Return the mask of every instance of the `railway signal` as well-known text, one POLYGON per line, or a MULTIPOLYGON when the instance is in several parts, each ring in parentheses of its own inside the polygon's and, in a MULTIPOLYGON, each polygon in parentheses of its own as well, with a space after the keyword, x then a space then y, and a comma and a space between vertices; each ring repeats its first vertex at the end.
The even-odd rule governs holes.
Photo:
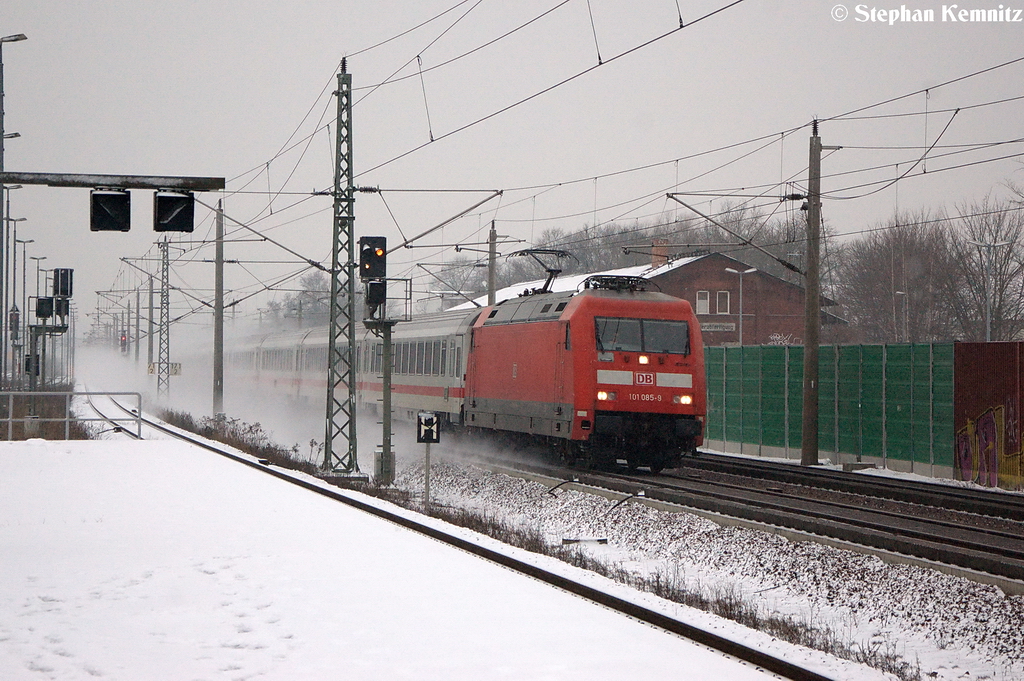
POLYGON ((360 261, 359 269, 361 279, 386 279, 386 237, 378 236, 364 236, 359 239, 360 261))
POLYGON ((372 318, 377 317, 378 312, 386 302, 387 284, 384 280, 371 280, 366 282, 366 289, 365 300, 367 308, 367 317, 372 318))
POLYGON ((55 297, 71 297, 73 294, 73 269, 67 268, 56 268, 53 272, 53 288, 52 295, 55 297))
POLYGON ((179 192, 159 191, 154 194, 153 227, 154 231, 161 232, 173 231, 190 233, 194 231, 194 196, 192 192, 179 192))
POLYGON ((48 319, 54 316, 54 299, 51 297, 38 297, 36 300, 36 317, 40 319, 48 319))
POLYGON ((90 214, 90 231, 115 231, 126 232, 130 230, 131 201, 129 192, 125 190, 98 190, 91 191, 90 198, 91 203, 90 214))

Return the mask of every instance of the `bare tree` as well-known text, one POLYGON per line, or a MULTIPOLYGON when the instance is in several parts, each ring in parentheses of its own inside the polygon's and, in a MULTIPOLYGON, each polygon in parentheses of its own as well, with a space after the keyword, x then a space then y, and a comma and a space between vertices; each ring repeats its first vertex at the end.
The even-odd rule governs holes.
POLYGON ((275 319, 278 315, 293 321, 288 324, 301 328, 313 325, 322 325, 327 323, 329 316, 330 281, 326 273, 318 270, 311 270, 299 278, 299 290, 288 293, 278 305, 274 315, 275 319))
POLYGON ((842 303, 845 316, 863 339, 870 342, 925 342, 951 340, 956 330, 949 314, 945 295, 951 280, 947 230, 935 225, 927 213, 902 213, 861 238, 846 244, 838 276, 837 296, 842 303))
POLYGON ((956 324, 959 339, 985 341, 989 328, 991 340, 1013 340, 1019 338, 1024 326, 1024 218, 1019 210, 1009 202, 1000 202, 987 198, 983 201, 958 206, 958 217, 949 219, 949 276, 945 284, 951 315, 956 324))

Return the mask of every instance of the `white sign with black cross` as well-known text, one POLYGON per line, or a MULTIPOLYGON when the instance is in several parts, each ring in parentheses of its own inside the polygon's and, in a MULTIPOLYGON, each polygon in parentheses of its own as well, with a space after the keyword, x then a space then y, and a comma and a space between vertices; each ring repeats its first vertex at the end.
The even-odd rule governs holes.
POLYGON ((440 439, 440 425, 439 420, 436 414, 432 412, 418 412, 417 443, 439 443, 440 439))
POLYGON ((424 508, 429 511, 430 503, 430 444, 440 442, 440 420, 437 414, 433 412, 418 412, 417 443, 425 443, 424 490, 424 508))

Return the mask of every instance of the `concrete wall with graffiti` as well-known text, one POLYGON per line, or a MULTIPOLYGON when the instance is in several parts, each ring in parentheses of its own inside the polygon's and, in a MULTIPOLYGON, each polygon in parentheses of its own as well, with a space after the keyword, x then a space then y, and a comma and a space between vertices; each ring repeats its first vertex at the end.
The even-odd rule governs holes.
POLYGON ((955 391, 954 400, 955 437, 955 472, 958 479, 975 482, 986 486, 1019 489, 1023 489, 1020 412, 1024 343, 957 343, 954 354, 955 391))

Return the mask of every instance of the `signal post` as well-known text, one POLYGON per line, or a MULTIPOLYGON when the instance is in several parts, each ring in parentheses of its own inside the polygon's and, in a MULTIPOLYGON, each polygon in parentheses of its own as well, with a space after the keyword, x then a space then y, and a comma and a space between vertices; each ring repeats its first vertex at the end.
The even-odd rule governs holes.
POLYGON ((395 457, 391 443, 392 429, 392 370, 393 366, 392 331, 396 321, 387 319, 386 238, 379 236, 364 236, 359 239, 359 273, 365 285, 365 312, 363 322, 365 327, 377 336, 382 338, 382 444, 379 452, 375 452, 374 471, 375 482, 380 485, 391 485, 395 478, 395 457))

